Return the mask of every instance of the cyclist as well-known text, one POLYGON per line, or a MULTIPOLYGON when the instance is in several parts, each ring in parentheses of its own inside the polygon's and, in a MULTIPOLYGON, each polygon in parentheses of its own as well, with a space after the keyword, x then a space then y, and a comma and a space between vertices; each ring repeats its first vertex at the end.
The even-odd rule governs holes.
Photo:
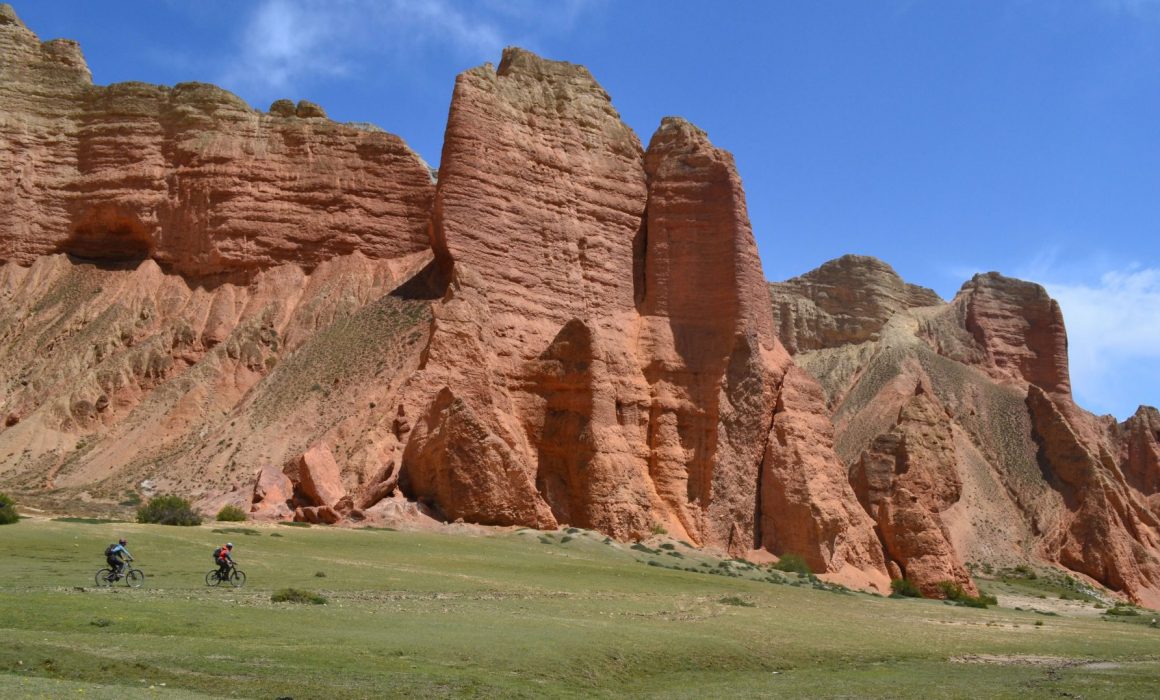
POLYGON ((122 537, 117 543, 109 545, 105 551, 106 561, 112 572, 109 580, 116 580, 120 578, 122 569, 126 562, 132 562, 133 558, 126 548, 127 541, 122 537))
POLYGON ((218 573, 219 578, 224 581, 228 579, 230 565, 233 561, 231 555, 232 550, 234 546, 232 543, 228 543, 223 546, 216 548, 213 553, 214 559, 219 568, 218 573))

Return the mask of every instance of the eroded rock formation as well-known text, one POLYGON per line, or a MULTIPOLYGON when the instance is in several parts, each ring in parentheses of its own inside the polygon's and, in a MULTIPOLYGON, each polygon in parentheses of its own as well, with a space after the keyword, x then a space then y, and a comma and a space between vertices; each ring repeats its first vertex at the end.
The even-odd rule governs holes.
POLYGON ((780 331, 796 339, 795 360, 821 380, 835 426, 835 445, 865 511, 875 518, 892 576, 906 575, 931 594, 944 579, 973 590, 964 565, 969 562, 1003 565, 1041 561, 1054 562, 1154 606, 1160 600, 1156 476, 1155 409, 1143 408, 1123 425, 1082 411, 1070 398, 1066 333, 1058 304, 1038 285, 989 273, 972 278, 949 305, 921 294, 900 302, 909 287, 880 262, 848 257, 773 288, 773 299, 783 315, 780 331), (818 296, 852 318, 830 323, 825 314, 802 315, 795 310, 812 309, 818 296), (835 327, 855 328, 860 332, 835 333, 835 327), (786 325, 786 308, 799 315, 786 325))
POLYGON ((457 78, 438 178, 397 138, 379 130, 330 122, 321 106, 281 99, 260 113, 225 91, 204 84, 96 86, 75 42, 40 42, 7 5, 0 8, 0 475, 4 487, 50 499, 116 502, 141 486, 192 496, 206 510, 236 504, 261 517, 324 523, 440 519, 499 525, 590 527, 626 540, 658 531, 744 557, 756 549, 801 556, 818 572, 885 591, 889 577, 909 577, 932 595, 948 580, 974 591, 965 563, 1054 561, 1145 602, 1160 602, 1160 417, 1147 408, 1122 425, 1084 413, 1070 400, 1065 333, 1059 308, 1039 286, 990 274, 975 277, 949 305, 871 258, 847 256, 793 280, 766 287, 734 160, 686 120, 665 118, 645 149, 587 70, 516 49, 457 78))
POLYGON ((41 255, 63 252, 82 259, 118 263, 154 259, 166 269, 192 276, 250 273, 288 262, 310 268, 330 258, 358 251, 372 258, 391 258, 427 250, 427 215, 434 190, 430 170, 399 138, 375 128, 332 123, 318 107, 302 101, 292 112, 276 103, 269 113, 255 111, 230 92, 203 83, 183 83, 172 88, 138 83, 95 86, 78 44, 65 40, 42 42, 7 7, 0 15, 0 231, 0 259, 28 265, 41 255))
MULTIPOLYGON (((437 502, 448 515, 501 523, 566 524, 594 528, 626 539, 661 528, 695 542, 740 554, 762 545, 807 556, 820 571, 843 567, 885 576, 868 520, 859 510, 833 452, 817 469, 789 463, 762 476, 780 385, 792 362, 776 340, 741 186, 731 156, 712 146, 702 131, 680 119, 665 119, 645 152, 586 70, 509 48, 497 69, 486 66, 461 74, 454 93, 434 211, 432 240, 439 264, 455 271, 446 297, 435 315, 434 333, 422 372, 412 380, 409 400, 423 420, 408 444, 401 481, 405 493, 437 502), (776 508, 757 515, 758 490, 804 477, 829 484, 823 500, 810 491, 794 493, 798 507, 834 521, 814 537, 793 536, 794 525, 776 508), (472 488, 451 486, 447 466, 464 443, 446 436, 466 432, 491 449, 464 462, 472 488), (517 515, 513 504, 532 504, 533 510, 517 515)), ((780 411, 787 421, 800 409, 788 393, 780 411)), ((793 445, 812 441, 810 430, 794 435, 793 445)))

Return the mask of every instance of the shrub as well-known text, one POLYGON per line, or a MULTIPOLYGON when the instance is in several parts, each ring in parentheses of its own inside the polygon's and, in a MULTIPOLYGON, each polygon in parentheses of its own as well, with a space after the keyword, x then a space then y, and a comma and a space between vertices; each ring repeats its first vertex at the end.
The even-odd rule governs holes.
POLYGON ((1138 616, 1139 612, 1130 605, 1122 603, 1116 603, 1112 608, 1107 610, 1104 614, 1114 616, 1138 616))
POLYGON ((744 607, 756 607, 756 604, 738 596, 727 596, 722 598, 718 601, 720 604, 744 607))
POLYGON ((144 506, 137 510, 137 522, 144 523, 183 526, 190 526, 201 525, 201 515, 194 511, 188 502, 176 495, 161 495, 153 498, 144 506))
POLYGON ((247 514, 240 507, 233 505, 226 505, 220 509, 216 516, 216 521, 229 522, 243 522, 247 520, 247 514))
POLYGON ((778 562, 772 565, 772 568, 781 571, 801 574, 804 575, 810 575, 814 573, 802 556, 791 553, 784 553, 780 558, 778 562))
POLYGON ((990 595, 982 594, 976 597, 970 595, 964 591, 961 585, 956 582, 950 581, 943 581, 938 583, 939 588, 947 600, 967 607, 982 608, 986 608, 997 603, 996 597, 990 595))
POLYGON ((327 603, 327 599, 322 595, 309 591, 293 588, 285 588, 277 591, 271 595, 271 601, 276 603, 283 602, 321 605, 327 603))
POLYGON ((0 493, 0 525, 14 523, 18 521, 19 517, 15 509, 15 504, 12 499, 5 494, 0 493))
POLYGON ((658 523, 655 523, 651 526, 650 531, 652 535, 667 535, 667 529, 662 525, 658 523))
POLYGON ((922 597, 922 593, 914 582, 905 578, 893 579, 890 584, 893 597, 922 597))
POLYGON ((1030 580, 1035 580, 1038 578, 1036 573, 1028 566, 1024 564, 1019 564, 1013 570, 1015 575, 1030 580))

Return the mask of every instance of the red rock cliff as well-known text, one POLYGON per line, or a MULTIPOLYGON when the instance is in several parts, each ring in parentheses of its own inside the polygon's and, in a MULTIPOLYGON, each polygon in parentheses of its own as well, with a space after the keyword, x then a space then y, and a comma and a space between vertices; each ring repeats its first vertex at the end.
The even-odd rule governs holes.
POLYGON ((953 580, 972 590, 964 564, 970 561, 1006 565, 1025 562, 1060 565, 1090 577, 1143 603, 1158 601, 1157 446, 1154 409, 1143 409, 1123 425, 1095 417, 1076 406, 1070 395, 1066 335, 1059 305, 1038 285, 990 273, 972 278, 949 305, 901 293, 909 287, 879 262, 847 257, 772 288, 775 305, 783 310, 779 331, 797 340, 796 360, 822 382, 835 426, 835 444, 865 511, 875 518, 892 576, 906 575, 932 594, 941 580, 953 580))
POLYGON ((427 217, 434 190, 429 169, 399 138, 375 128, 336 124, 308 102, 286 111, 284 104, 270 113, 256 112, 231 93, 207 84, 185 83, 172 88, 135 83, 95 87, 77 43, 63 40, 42 42, 7 8, 0 15, 0 231, 0 260, 28 264, 41 255, 64 251, 79 258, 115 262, 155 259, 167 269, 193 276, 256 271, 289 262, 311 268, 329 258, 357 251, 374 258, 391 258, 427 249, 427 217))
MULTIPOLYGON (((813 472, 813 463, 763 473, 780 385, 792 363, 772 333, 772 320, 739 178, 730 155, 713 147, 702 131, 680 119, 665 119, 645 152, 617 115, 606 94, 583 68, 508 49, 497 70, 487 66, 463 73, 456 82, 435 203, 433 229, 436 254, 452 281, 438 310, 424 369, 412 383, 411 409, 426 417, 406 448, 403 489, 454 514, 469 509, 489 521, 588 526, 622 537, 640 537, 659 527, 677 536, 741 553, 764 544, 806 555, 819 570, 885 572, 869 521, 861 513, 835 459, 816 477, 833 485, 826 498, 799 491, 792 498, 804 514, 838 511, 824 535, 797 538, 781 510, 756 511, 760 491, 813 472), (442 436, 467 427, 456 415, 471 415, 471 430, 495 449, 465 463, 474 484, 505 484, 488 499, 450 486, 441 474, 449 444, 442 436), (507 498, 514 490, 535 510, 516 516, 507 498)), ((789 393, 780 412, 787 417, 799 408, 789 393)), ((790 440, 795 445, 813 438, 809 429, 790 440)))

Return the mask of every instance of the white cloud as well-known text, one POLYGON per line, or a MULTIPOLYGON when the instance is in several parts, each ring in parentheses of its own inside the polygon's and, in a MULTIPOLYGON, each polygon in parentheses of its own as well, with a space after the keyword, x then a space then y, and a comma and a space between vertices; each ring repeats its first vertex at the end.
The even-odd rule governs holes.
POLYGON ((262 0, 249 15, 236 51, 221 81, 225 86, 263 98, 281 96, 318 79, 353 74, 387 62, 397 66, 414 65, 417 51, 434 50, 462 57, 468 63, 497 60, 501 49, 509 43, 534 44, 538 35, 566 32, 597 0, 569 0, 559 3, 529 2, 525 0, 490 0, 481 4, 457 0, 262 0))
POLYGON ((328 48, 332 42, 335 28, 331 17, 310 3, 294 3, 287 0, 267 0, 258 6, 243 32, 239 54, 228 68, 222 82, 231 86, 256 87, 279 91, 289 88, 295 80, 305 76, 341 75, 345 70, 341 54, 328 48))
POLYGON ((1101 7, 1118 15, 1125 15, 1141 19, 1160 20, 1160 0, 1098 0, 1101 7))
POLYGON ((1043 283, 1050 294, 1060 303, 1068 332, 1070 365, 1073 391, 1079 404, 1097 412, 1109 412, 1123 419, 1142 403, 1156 405, 1160 388, 1160 268, 1134 268, 1105 272, 1096 283, 1043 283))

